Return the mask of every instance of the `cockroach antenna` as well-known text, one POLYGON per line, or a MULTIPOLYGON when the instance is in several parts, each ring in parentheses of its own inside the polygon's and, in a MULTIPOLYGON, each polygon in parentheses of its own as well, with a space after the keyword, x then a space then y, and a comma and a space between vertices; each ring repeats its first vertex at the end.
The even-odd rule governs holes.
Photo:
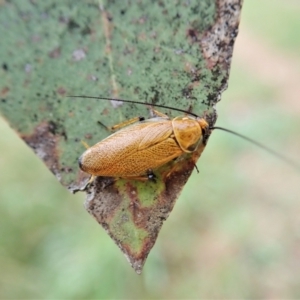
MULTIPOLYGON (((216 129, 230 133, 243 139, 249 142, 266 151, 281 160, 288 164, 299 171, 300 171, 300 165, 294 161, 285 156, 262 144, 254 140, 234 131, 222 127, 216 126, 215 126, 208 128, 211 130, 216 130, 216 129)), ((150 103, 148 102, 142 102, 131 100, 111 98, 104 97, 88 96, 83 95, 75 96, 71 95, 66 97, 75 98, 96 99, 100 100, 111 101, 117 101, 121 102, 152 106, 162 108, 168 109, 188 114, 197 118, 201 118, 197 114, 187 111, 183 109, 176 108, 164 105, 150 103)))
POLYGON ((68 96, 66 97, 75 98, 79 98, 94 99, 110 101, 114 101, 130 103, 145 105, 146 105, 163 108, 185 113, 193 116, 197 118, 199 118, 200 117, 196 114, 189 112, 185 110, 172 107, 158 104, 155 104, 147 102, 142 102, 131 100, 119 99, 102 97, 90 96, 68 96))
POLYGON ((209 129, 215 130, 216 129, 230 133, 243 139, 253 144, 262 149, 263 149, 274 156, 300 171, 300 165, 294 161, 275 151, 273 149, 266 146, 248 137, 236 132, 222 127, 216 126, 212 127, 209 129))

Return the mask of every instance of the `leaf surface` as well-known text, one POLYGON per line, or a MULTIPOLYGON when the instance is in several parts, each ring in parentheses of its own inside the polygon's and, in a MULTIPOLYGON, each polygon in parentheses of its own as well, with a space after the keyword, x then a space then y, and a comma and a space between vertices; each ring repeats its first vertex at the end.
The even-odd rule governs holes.
MULTIPOLYGON (((1 68, 0 72, 1 114, 43 161, 63 185, 71 191, 87 190, 86 208, 107 231, 124 253, 136 271, 140 273, 149 252, 153 246, 163 222, 168 216, 204 148, 204 143, 191 155, 185 155, 155 171, 157 182, 147 182, 99 177, 86 188, 89 175, 80 171, 77 160, 84 150, 81 140, 93 145, 110 134, 105 128, 137 116, 151 117, 150 107, 134 104, 102 101, 93 99, 67 98, 66 95, 86 95, 128 99, 175 107, 192 111, 203 117, 212 125, 216 122, 215 104, 219 101, 222 91, 226 88, 234 40, 237 34, 241 2, 237 0, 201 1, 81 1, 77 0, 21 1, 16 0, 0 4, 0 31, 2 42, 0 50, 1 68)), ((174 111, 163 109, 171 118, 179 114, 174 111)))

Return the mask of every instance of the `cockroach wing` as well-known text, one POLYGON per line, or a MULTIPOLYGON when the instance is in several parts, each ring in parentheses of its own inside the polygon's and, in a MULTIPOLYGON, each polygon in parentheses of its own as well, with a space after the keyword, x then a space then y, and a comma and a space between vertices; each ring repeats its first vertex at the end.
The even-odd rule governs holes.
POLYGON ((90 148, 81 156, 80 161, 82 169, 86 172, 98 176, 127 177, 141 176, 145 174, 147 170, 157 168, 182 154, 182 151, 173 137, 172 123, 168 120, 161 120, 156 122, 148 121, 129 126, 113 134, 90 148))

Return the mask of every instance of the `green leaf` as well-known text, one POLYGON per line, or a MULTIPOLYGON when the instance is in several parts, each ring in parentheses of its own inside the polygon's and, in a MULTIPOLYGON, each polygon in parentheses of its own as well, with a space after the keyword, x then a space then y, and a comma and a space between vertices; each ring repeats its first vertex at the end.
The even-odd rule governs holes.
MULTIPOLYGON (((107 231, 127 257, 136 271, 140 273, 149 252, 153 246, 163 222, 167 218, 205 145, 203 144, 192 155, 185 155, 155 171, 157 182, 147 182, 99 177, 90 185, 86 186, 89 175, 80 171, 77 161, 84 149, 80 141, 93 145, 110 134, 98 121, 108 127, 136 116, 150 117, 149 108, 141 105, 91 99, 67 98, 68 95, 88 95, 128 99, 175 107, 192 111, 203 117, 212 125, 216 122, 215 104, 219 101, 221 93, 226 87, 233 45, 237 32, 241 2, 237 0, 214 1, 208 0, 204 1, 82 1, 76 0, 20 1, 16 0, 0 4, 0 31, 2 42, 0 50, 1 70, 0 92, 1 96, 0 107, 2 115, 52 171, 61 183, 71 191, 87 190, 86 208, 107 231)), ((163 112, 174 118, 178 113, 164 108, 163 112)))

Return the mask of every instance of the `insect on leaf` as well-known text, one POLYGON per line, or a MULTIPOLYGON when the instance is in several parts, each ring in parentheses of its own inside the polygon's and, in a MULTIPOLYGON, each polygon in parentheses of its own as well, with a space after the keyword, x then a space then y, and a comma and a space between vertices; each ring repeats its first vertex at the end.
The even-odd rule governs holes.
MULTIPOLYGON (((241 4, 240 0, 170 1, 81 1, 77 0, 57 1, 15 1, 2 3, 0 14, 2 44, 0 56, 2 66, 0 88, 1 94, 0 109, 3 116, 43 161, 63 185, 73 192, 83 190, 87 191, 86 209, 104 228, 124 253, 135 270, 140 273, 147 257, 155 242, 162 224, 166 220, 205 146, 201 144, 196 151, 171 161, 155 171, 156 181, 145 181, 100 177, 87 187, 89 176, 78 168, 78 159, 85 150, 80 141, 93 145, 110 134, 106 128, 137 116, 148 118, 153 116, 149 106, 111 101, 65 97, 72 95, 86 95, 128 99, 184 109, 203 117, 212 125, 216 122, 215 105, 226 87, 234 41, 237 34, 241 4)), ((161 109, 172 118, 180 114, 171 110, 161 109)))

